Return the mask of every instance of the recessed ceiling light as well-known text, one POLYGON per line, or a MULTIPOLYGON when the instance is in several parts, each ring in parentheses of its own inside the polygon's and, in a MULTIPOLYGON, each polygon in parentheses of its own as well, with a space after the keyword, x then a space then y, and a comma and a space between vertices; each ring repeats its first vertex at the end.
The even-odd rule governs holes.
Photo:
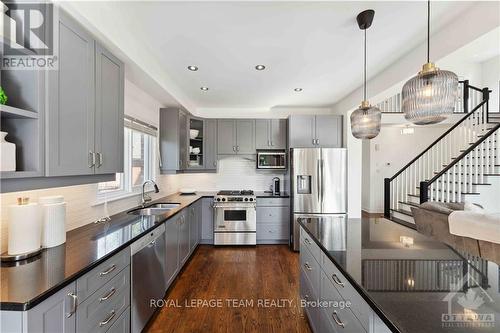
POLYGON ((255 69, 260 71, 265 69, 266 67, 263 65, 257 65, 256 64, 255 69))
POLYGON ((210 89, 207 87, 203 86, 199 88, 203 91, 207 91, 210 89))
POLYGON ((198 69, 198 67, 196 66, 191 65, 187 67, 188 70, 193 71, 197 71, 198 69))
POLYGON ((300 88, 295 88, 294 91, 296 92, 300 92, 304 89, 300 88))

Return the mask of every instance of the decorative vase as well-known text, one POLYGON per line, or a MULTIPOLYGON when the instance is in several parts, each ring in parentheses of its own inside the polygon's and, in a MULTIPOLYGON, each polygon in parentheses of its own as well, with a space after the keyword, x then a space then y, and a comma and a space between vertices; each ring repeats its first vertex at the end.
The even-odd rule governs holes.
POLYGON ((14 143, 8 142, 4 138, 9 134, 6 132, 0 132, 0 171, 16 171, 16 147, 14 143))

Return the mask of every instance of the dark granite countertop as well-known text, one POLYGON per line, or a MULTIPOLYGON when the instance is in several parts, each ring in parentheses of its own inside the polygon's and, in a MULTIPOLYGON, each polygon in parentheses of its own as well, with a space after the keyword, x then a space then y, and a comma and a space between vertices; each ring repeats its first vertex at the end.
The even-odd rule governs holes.
POLYGON ((456 251, 441 242, 435 241, 409 228, 384 219, 349 219, 344 221, 316 218, 308 218, 299 222, 325 253, 333 262, 392 331, 397 332, 421 333, 430 332, 500 332, 500 270, 497 264, 456 251), (399 237, 410 237, 414 243, 406 248, 399 237))
POLYGON ((180 206, 163 215, 157 216, 142 216, 130 215, 124 212, 111 216, 111 221, 99 224, 89 224, 68 232, 66 243, 57 247, 46 249, 38 256, 19 263, 15 266, 2 262, 0 270, 0 310, 8 310, 23 311, 31 308, 129 245, 136 240, 172 217, 180 211, 203 197, 212 197, 214 192, 200 192, 193 195, 174 194, 154 201, 150 203, 161 202, 180 203, 180 206))
POLYGON ((255 194, 257 198, 289 198, 290 196, 288 192, 280 192, 280 194, 279 195, 275 195, 271 192, 263 191, 256 191, 255 194))

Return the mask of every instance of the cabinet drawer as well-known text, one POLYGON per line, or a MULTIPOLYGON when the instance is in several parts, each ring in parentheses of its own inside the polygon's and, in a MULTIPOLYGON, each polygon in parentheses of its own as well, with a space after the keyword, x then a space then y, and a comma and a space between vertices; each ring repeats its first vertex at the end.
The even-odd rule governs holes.
POLYGON ((111 327, 109 329, 106 333, 129 333, 130 331, 130 307, 127 307, 124 311, 111 327))
POLYGON ((282 223, 278 224, 257 224, 257 239, 274 240, 279 240, 288 239, 288 224, 282 223))
POLYGON ((311 285, 303 269, 301 267, 300 272, 300 276, 299 293, 301 300, 303 307, 304 313, 307 317, 313 332, 320 332, 316 327, 318 320, 318 311, 307 302, 314 302, 318 301, 318 297, 314 293, 311 287, 311 285))
POLYGON ((130 304, 130 266, 128 266, 120 272, 111 280, 89 297, 82 303, 78 305, 77 312, 77 332, 105 332, 117 321, 121 314, 130 304))
POLYGON ((288 207, 258 207, 256 211, 256 217, 257 223, 275 223, 288 222, 290 219, 290 213, 288 207))
POLYGON ((335 265, 323 252, 322 255, 322 267, 326 276, 332 285, 345 301, 349 300, 352 303, 351 310, 366 330, 369 330, 370 323, 371 308, 335 265))
POLYGON ((300 265, 301 269, 306 275, 310 282, 312 286, 313 291, 315 294, 319 294, 320 276, 320 268, 319 263, 315 260, 310 251, 306 248, 304 244, 301 243, 300 252, 300 265))
POLYGON ((321 261, 321 250, 319 247, 312 239, 302 227, 301 226, 300 233, 300 240, 301 248, 302 250, 302 246, 306 247, 311 253, 316 260, 317 260, 319 264, 321 261))
MULTIPOLYGON (((362 325, 352 311, 348 308, 344 306, 332 306, 323 307, 324 316, 327 317, 330 325, 330 330, 335 332, 340 331, 348 333, 359 333, 366 332, 362 325)), ((344 300, 333 285, 326 275, 322 271, 321 276, 321 291, 320 300, 323 302, 344 302, 344 300)), ((353 305, 352 300, 350 300, 353 305)))
POLYGON ((79 300, 83 301, 115 276, 127 266, 130 264, 130 249, 126 248, 117 254, 95 268, 77 280, 77 293, 79 300))
POLYGON ((290 199, 288 198, 257 198, 257 206, 271 206, 269 207, 278 206, 284 206, 288 207, 290 204, 290 199))

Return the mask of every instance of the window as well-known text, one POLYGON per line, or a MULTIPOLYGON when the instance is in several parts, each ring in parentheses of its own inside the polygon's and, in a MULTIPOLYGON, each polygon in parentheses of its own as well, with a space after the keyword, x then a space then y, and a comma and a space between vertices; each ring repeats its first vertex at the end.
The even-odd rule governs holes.
MULTIPOLYGON (((142 185, 145 180, 151 179, 155 179, 156 171, 156 128, 138 121, 130 118, 125 118, 124 143, 124 173, 117 173, 114 181, 102 182, 97 185, 97 198, 99 202, 121 198, 140 193, 142 190, 142 185)), ((154 190, 152 187, 147 190, 154 190)))

